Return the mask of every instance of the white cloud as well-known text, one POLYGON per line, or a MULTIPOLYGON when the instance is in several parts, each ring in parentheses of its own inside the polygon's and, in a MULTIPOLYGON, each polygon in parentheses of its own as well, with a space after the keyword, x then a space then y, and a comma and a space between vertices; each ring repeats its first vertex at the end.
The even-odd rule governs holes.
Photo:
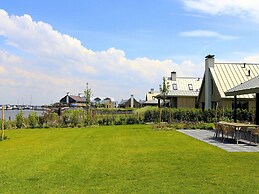
POLYGON ((5 10, 0 10, 0 36, 4 37, 7 44, 19 50, 18 54, 10 54, 10 51, 0 51, 0 73, 6 75, 0 77, 0 82, 5 84, 6 93, 5 94, 6 101, 11 100, 10 96, 14 99, 22 95, 33 95, 35 103, 45 103, 52 99, 58 100, 68 91, 75 94, 81 92, 85 89, 85 83, 88 82, 92 88, 95 95, 114 97, 118 99, 129 97, 132 92, 138 98, 145 98, 145 92, 151 88, 158 88, 163 76, 169 76, 171 71, 177 71, 178 75, 183 75, 196 73, 195 65, 190 62, 184 62, 185 68, 182 68, 182 64, 177 64, 170 60, 166 60, 162 61, 145 58, 127 59, 125 52, 114 48, 95 52, 83 46, 79 40, 66 34, 63 34, 53 29, 52 26, 43 22, 35 22, 29 15, 19 16, 10 16, 5 10))
POLYGON ((259 63, 259 53, 255 54, 252 55, 248 56, 247 55, 244 59, 244 62, 251 63, 259 63))
POLYGON ((254 21, 259 22, 259 11, 258 0, 182 0, 187 9, 193 10, 197 10, 204 13, 214 15, 230 15, 244 17, 252 18, 254 21))
POLYGON ((182 32, 181 31, 180 36, 189 37, 208 37, 217 38, 221 39, 228 40, 236 39, 238 37, 233 36, 223 35, 219 33, 213 31, 201 30, 196 30, 192 31, 182 32))

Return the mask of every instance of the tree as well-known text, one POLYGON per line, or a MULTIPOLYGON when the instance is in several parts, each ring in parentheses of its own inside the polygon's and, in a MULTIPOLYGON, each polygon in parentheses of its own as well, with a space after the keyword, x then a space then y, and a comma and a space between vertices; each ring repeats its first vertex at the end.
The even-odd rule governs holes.
POLYGON ((166 96, 168 93, 169 89, 169 85, 167 85, 166 79, 167 78, 163 77, 163 82, 162 87, 160 84, 160 93, 163 101, 163 105, 165 108, 166 96))
POLYGON ((88 110, 90 106, 90 102, 91 104, 90 100, 92 93, 91 87, 90 89, 88 86, 88 82, 86 85, 86 90, 84 92, 86 99, 86 109, 88 110))
POLYGON ((91 100, 92 92, 91 87, 90 89, 87 82, 86 86, 86 90, 84 92, 86 99, 86 106, 87 118, 90 122, 91 124, 91 100))
MULTIPOLYGON (((163 107, 165 107, 166 101, 166 96, 168 93, 169 89, 169 85, 167 85, 166 79, 167 78, 163 77, 163 82, 162 87, 160 84, 160 94, 162 98, 163 102, 163 107)), ((159 122, 161 125, 162 117, 162 110, 163 109, 159 108, 160 109, 159 114, 160 112, 159 122)))

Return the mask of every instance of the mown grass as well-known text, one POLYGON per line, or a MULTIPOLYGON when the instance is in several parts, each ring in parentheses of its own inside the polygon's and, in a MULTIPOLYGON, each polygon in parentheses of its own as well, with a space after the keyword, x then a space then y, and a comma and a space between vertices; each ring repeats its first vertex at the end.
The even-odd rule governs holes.
POLYGON ((0 193, 259 193, 259 153, 229 153, 222 150, 186 136, 176 131, 155 131, 146 125, 133 125, 131 126, 114 126, 91 128, 81 128, 17 130, 7 130, 8 141, 0 142, 1 159, 0 164, 0 178, 1 184, 0 193))

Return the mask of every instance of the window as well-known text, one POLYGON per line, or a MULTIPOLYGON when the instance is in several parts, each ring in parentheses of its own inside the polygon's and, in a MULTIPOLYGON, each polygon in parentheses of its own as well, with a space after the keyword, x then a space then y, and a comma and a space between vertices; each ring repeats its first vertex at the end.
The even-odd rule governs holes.
POLYGON ((173 90, 177 90, 177 84, 173 84, 173 86, 172 84, 173 90))
MULTIPOLYGON (((244 110, 248 110, 249 106, 249 105, 248 101, 237 101, 237 103, 236 108, 239 109, 244 110)), ((234 102, 232 102, 232 109, 234 109, 234 102)))
POLYGON ((189 90, 193 90, 193 85, 192 84, 188 84, 188 86, 189 90))

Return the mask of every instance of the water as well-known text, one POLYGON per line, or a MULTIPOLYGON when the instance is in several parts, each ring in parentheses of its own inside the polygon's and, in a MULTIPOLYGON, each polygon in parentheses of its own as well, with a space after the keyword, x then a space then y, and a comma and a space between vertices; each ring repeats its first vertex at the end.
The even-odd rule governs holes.
MULTIPOLYGON (((4 113, 5 120, 12 119, 10 120, 14 120, 16 116, 21 110, 5 110, 4 113)), ((33 112, 35 112, 38 116, 42 115, 44 111, 28 110, 22 110, 23 112, 24 117, 28 117, 29 114, 33 112)), ((0 110, 0 118, 2 118, 2 110, 0 110)))

